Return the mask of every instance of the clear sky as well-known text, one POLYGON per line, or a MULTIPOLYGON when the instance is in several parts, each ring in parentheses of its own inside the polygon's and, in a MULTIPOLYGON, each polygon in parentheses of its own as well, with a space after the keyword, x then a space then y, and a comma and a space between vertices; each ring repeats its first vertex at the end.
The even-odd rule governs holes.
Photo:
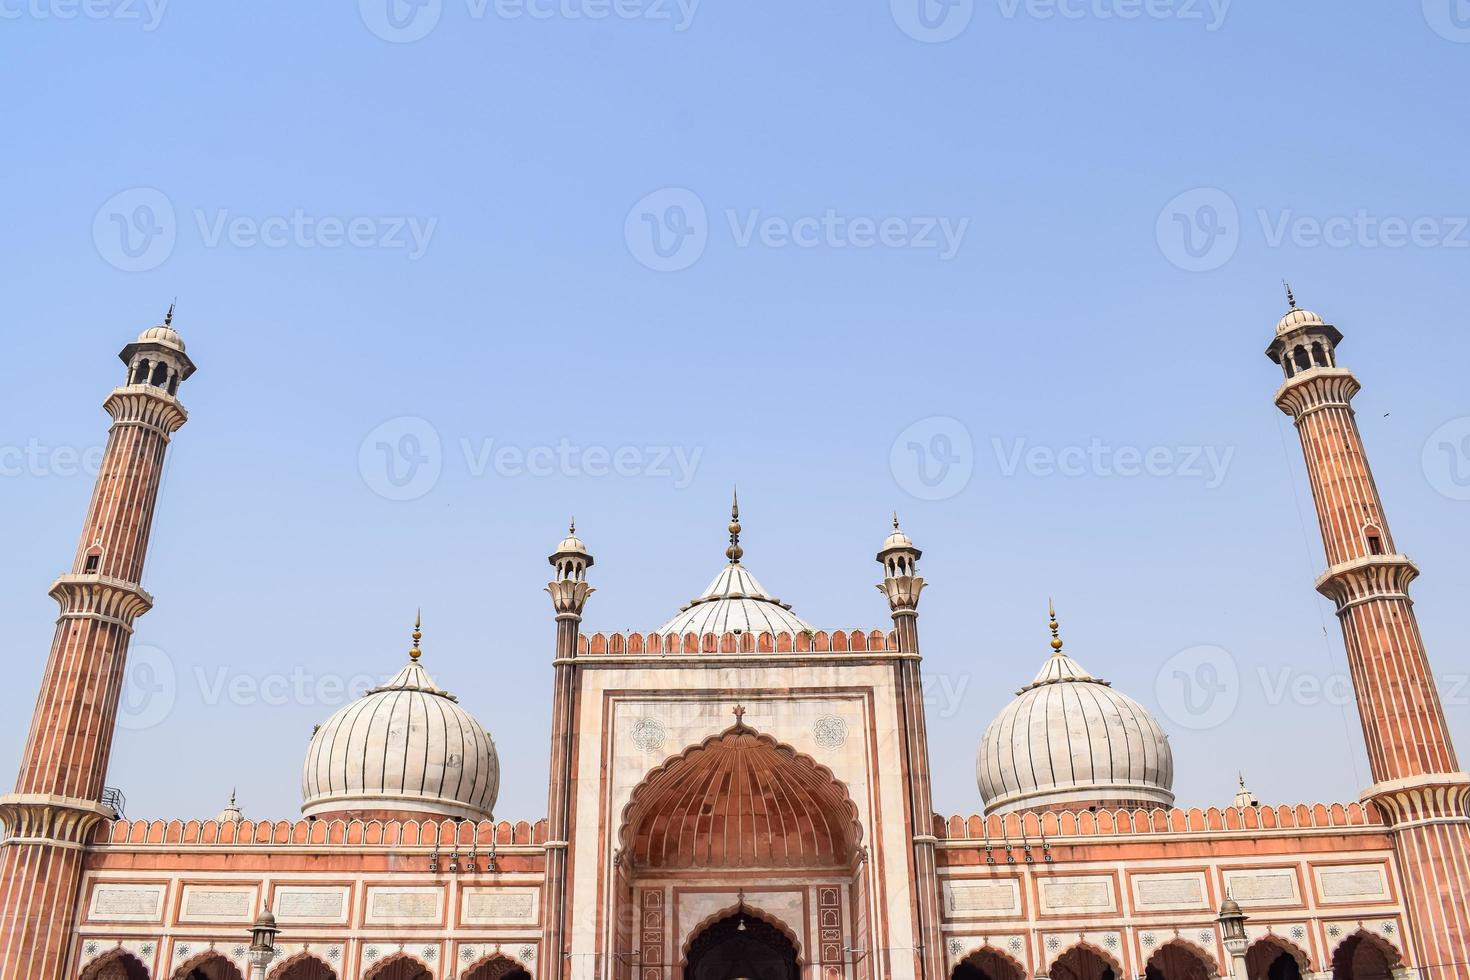
POLYGON ((1239 769, 1265 801, 1354 800, 1369 780, 1332 608, 1311 587, 1324 562, 1293 430, 1271 402, 1281 376, 1262 353, 1285 306, 1281 278, 1346 334, 1340 359, 1363 379, 1359 415, 1398 544, 1422 566, 1417 609, 1462 750, 1470 751, 1470 656, 1463 619, 1470 578, 1469 187, 1466 178, 1470 11, 1458 4, 1148 0, 914 0, 753 4, 711 0, 364 0, 358 3, 0 0, 5 377, 0 389, 0 613, 8 674, 0 695, 0 774, 16 767, 56 617, 46 586, 71 560, 107 423, 99 404, 123 374, 114 354, 178 297, 177 324, 201 370, 180 393, 193 418, 175 439, 145 580, 158 605, 142 620, 110 776, 136 816, 212 816, 236 785, 248 816, 292 817, 311 727, 344 703, 344 684, 393 672, 403 660, 416 606, 424 607, 426 665, 496 736, 504 769, 499 817, 544 815, 554 627, 544 561, 573 513, 597 560, 588 627, 656 629, 721 566, 730 486, 740 484, 748 566, 819 627, 886 626, 874 556, 894 507, 925 554, 921 616, 937 809, 978 811, 973 752, 986 725, 1047 656, 1046 597, 1055 596, 1070 653, 1154 710, 1173 739, 1181 804, 1227 803, 1239 769))

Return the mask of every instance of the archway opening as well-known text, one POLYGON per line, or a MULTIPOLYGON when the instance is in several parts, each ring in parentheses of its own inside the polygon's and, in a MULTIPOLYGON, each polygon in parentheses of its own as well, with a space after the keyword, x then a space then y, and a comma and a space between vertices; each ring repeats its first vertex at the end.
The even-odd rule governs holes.
POLYGON ((1268 937, 1253 944, 1247 951, 1246 963, 1248 980, 1303 980, 1307 965, 1299 954, 1287 948, 1285 944, 1268 937))
POLYGON ((1123 980, 1120 968, 1091 948, 1084 946, 1076 946, 1066 952, 1054 962, 1049 973, 1051 980, 1123 980))
POLYGON ((811 759, 740 723, 669 760, 649 774, 635 789, 623 814, 621 836, 623 851, 636 869, 847 868, 862 836, 856 810, 844 786, 828 770, 811 759))
POLYGON ((101 956, 81 972, 81 980, 150 980, 149 974, 145 966, 125 950, 118 949, 101 956))
POLYGON ((801 980, 797 950, 787 935, 775 925, 746 912, 737 912, 706 926, 691 942, 683 976, 687 980, 801 980))
POLYGON ((288 960, 278 966, 269 976, 271 980, 338 980, 337 974, 324 962, 309 954, 303 954, 288 960))
POLYGON ((950 980, 1026 980, 1024 970, 1013 960, 994 949, 987 948, 974 953, 957 965, 950 980))
POLYGON ((1387 943, 1360 931, 1346 939, 1337 949, 1333 956, 1332 973, 1334 980, 1392 980, 1393 970, 1398 964, 1399 957, 1387 943))
POLYGON ((1149 958, 1145 972, 1146 980, 1210 980, 1218 976, 1218 972, 1203 952, 1176 940, 1162 946, 1149 958))
POLYGON ((174 973, 174 980, 245 980, 234 964, 218 953, 209 953, 197 959, 187 962, 174 973))
POLYGON ((462 976, 461 980, 531 980, 530 975, 517 963, 500 955, 479 964, 462 976))
POLYGON ((422 963, 406 955, 396 955, 369 970, 364 976, 364 980, 432 980, 432 974, 422 963))

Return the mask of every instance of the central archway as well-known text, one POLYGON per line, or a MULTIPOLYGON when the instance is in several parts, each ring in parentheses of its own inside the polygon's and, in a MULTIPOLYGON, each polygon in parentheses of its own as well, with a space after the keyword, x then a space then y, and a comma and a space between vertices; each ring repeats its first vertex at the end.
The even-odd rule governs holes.
POLYGON ((801 980, 797 951, 789 938, 781 929, 759 917, 746 912, 737 912, 709 924, 691 941, 683 977, 687 980, 801 980))

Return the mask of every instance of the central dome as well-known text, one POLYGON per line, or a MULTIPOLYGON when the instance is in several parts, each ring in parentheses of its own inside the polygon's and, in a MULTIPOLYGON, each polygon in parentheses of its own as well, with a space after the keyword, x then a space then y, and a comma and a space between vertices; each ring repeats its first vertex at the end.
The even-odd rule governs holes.
POLYGON ((726 551, 728 563, 700 595, 681 608, 680 612, 658 630, 661 635, 748 633, 796 633, 812 630, 811 626, 791 611, 791 606, 770 595, 758 581, 741 563, 744 551, 739 542, 741 530, 737 497, 732 505, 731 521, 728 527, 730 544, 726 551))
POLYGON ((449 693, 437 687, 418 660, 418 629, 411 662, 390 680, 335 713, 314 733, 303 768, 303 815, 407 813, 445 817, 489 820, 499 791, 499 769, 495 745, 486 731, 449 693))
POLYGON ((1075 659, 1062 653, 1054 619, 1053 653, 1035 678, 991 724, 982 739, 977 760, 977 778, 987 814, 1017 810, 1085 807, 1166 807, 1172 805, 1173 760, 1168 738, 1148 710, 1088 672, 1075 659))

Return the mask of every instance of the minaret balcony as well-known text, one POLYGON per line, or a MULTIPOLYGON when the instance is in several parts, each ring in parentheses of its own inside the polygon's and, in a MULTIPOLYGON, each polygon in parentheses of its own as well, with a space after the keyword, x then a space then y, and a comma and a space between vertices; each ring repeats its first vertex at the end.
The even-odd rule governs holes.
POLYGON ((1332 367, 1312 367, 1302 371, 1283 383, 1276 393, 1275 403, 1281 411, 1297 420, 1313 412, 1328 408, 1350 408, 1352 400, 1361 389, 1361 385, 1350 370, 1332 367))
POLYGON ((1383 598, 1408 599, 1408 586, 1419 574, 1418 568, 1407 556, 1400 554, 1366 556, 1334 565, 1320 576, 1315 584, 1318 592, 1335 602, 1340 615, 1360 603, 1383 598))
POLYGON ((136 583, 95 573, 87 574, 64 574, 54 582, 48 594, 60 604, 62 618, 89 618, 115 623, 131 631, 133 620, 151 610, 154 598, 136 583))

